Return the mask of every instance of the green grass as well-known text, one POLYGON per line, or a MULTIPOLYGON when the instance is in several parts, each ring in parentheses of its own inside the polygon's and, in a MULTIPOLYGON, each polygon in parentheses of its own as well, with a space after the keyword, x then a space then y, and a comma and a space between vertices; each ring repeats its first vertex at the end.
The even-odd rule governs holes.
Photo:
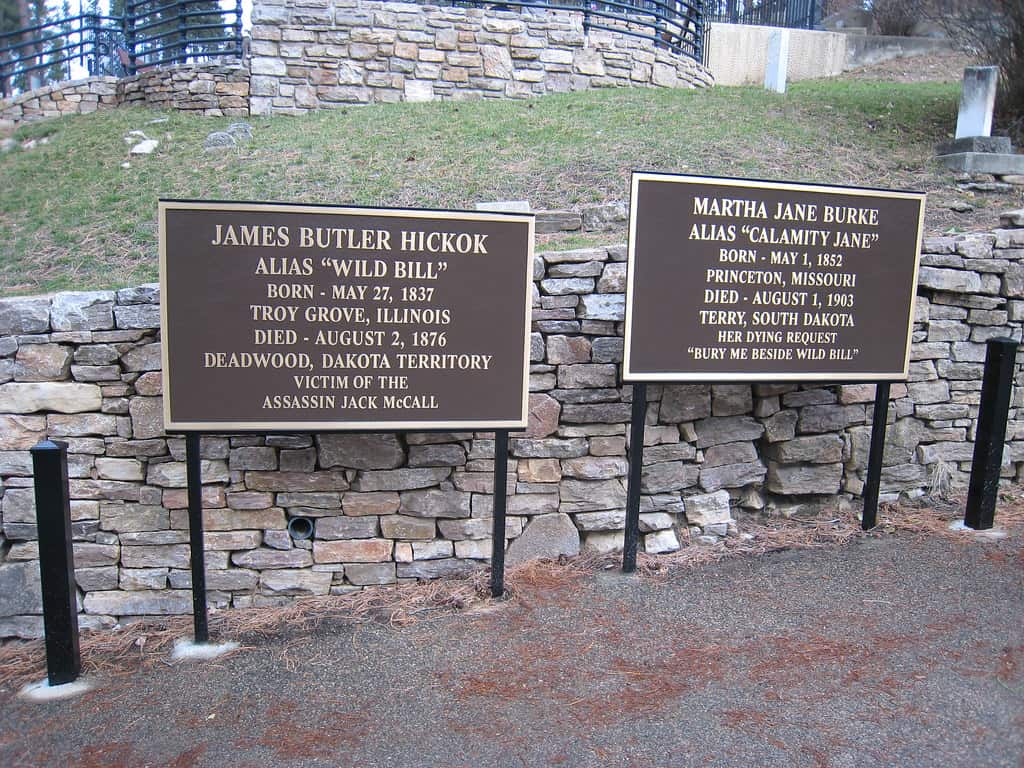
POLYGON ((203 138, 232 121, 128 108, 23 127, 16 139, 47 137, 46 144, 0 156, 0 296, 75 288, 117 287, 156 279, 156 202, 159 197, 466 208, 481 200, 528 199, 535 208, 563 209, 602 201, 627 200, 630 170, 641 169, 930 190, 949 178, 930 164, 935 142, 944 139, 955 122, 958 85, 931 83, 907 85, 856 81, 818 81, 792 85, 785 97, 754 88, 718 88, 701 91, 629 89, 550 96, 534 100, 359 106, 292 118, 252 119, 255 137, 249 145, 225 154, 203 153, 203 138), (138 129, 161 141, 154 155, 129 159, 124 135, 138 129))

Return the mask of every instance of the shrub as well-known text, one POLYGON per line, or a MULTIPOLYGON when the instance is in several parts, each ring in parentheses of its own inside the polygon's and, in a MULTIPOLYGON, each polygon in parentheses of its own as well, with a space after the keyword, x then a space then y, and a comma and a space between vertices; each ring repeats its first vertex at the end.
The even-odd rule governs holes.
POLYGON ((918 10, 919 3, 914 0, 874 0, 871 4, 871 11, 874 24, 877 33, 882 35, 903 36, 910 35, 915 25, 919 21, 918 10))
POLYGON ((1000 71, 999 88, 996 104, 999 121, 1020 144, 1024 139, 1024 2, 1020 0, 929 0, 926 11, 934 20, 940 23, 954 42, 977 59, 979 64, 998 66, 1000 71))

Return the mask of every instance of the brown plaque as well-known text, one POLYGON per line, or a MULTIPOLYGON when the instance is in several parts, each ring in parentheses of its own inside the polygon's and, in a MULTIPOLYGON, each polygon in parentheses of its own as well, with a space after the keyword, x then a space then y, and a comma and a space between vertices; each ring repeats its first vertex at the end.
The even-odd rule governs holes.
POLYGON ((527 427, 528 380, 534 221, 532 215, 192 201, 159 202, 165 425, 168 430, 268 430, 517 429, 527 427))
POLYGON ((635 172, 632 181, 623 379, 629 381, 887 380, 907 377, 925 197, 920 193, 635 172))

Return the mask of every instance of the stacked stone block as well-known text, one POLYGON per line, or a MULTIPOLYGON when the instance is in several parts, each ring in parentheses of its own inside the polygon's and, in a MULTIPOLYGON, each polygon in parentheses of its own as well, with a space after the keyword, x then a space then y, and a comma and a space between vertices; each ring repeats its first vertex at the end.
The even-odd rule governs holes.
POLYGON ((199 113, 208 116, 249 116, 249 68, 239 64, 221 63, 216 65, 208 64, 181 65, 148 69, 120 81, 118 87, 121 104, 199 113))
POLYGON ((0 128, 11 128, 22 122, 60 117, 73 114, 85 114, 118 106, 120 102, 118 95, 118 79, 114 77, 93 77, 53 84, 21 94, 11 99, 0 100, 0 128))
POLYGON ((120 79, 106 76, 57 83, 19 95, 12 99, 0 101, 0 128, 12 128, 23 122, 92 112, 122 106, 142 106, 200 113, 207 116, 247 116, 249 112, 249 68, 240 64, 221 63, 217 64, 193 64, 147 69, 135 75, 120 79))
POLYGON ((568 11, 471 9, 367 0, 334 0, 296 4, 278 0, 261 0, 254 5, 250 60, 246 63, 191 64, 149 68, 127 78, 97 77, 51 85, 0 103, 0 127, 9 129, 23 121, 86 113, 123 104, 196 112, 211 116, 293 114, 354 104, 485 98, 525 98, 551 93, 626 86, 694 88, 712 85, 712 77, 701 64, 651 41, 607 31, 583 32, 581 13, 568 11))
POLYGON ((254 6, 251 52, 251 107, 253 115, 290 114, 357 103, 442 100, 476 98, 525 98, 548 93, 620 86, 695 87, 711 85, 711 76, 697 62, 638 38, 607 32, 583 33, 581 13, 539 10, 507 11, 459 8, 365 0, 329 0, 325 3, 295 4, 279 0, 263 0, 254 6))
MULTIPOLYGON (((45 437, 67 441, 74 543, 83 626, 106 626, 139 615, 185 614, 191 610, 184 439, 163 432, 158 286, 0 300, 0 636, 35 636, 42 630, 30 447, 45 437)), ((494 434, 464 432, 443 434, 336 434, 208 435, 201 440, 209 598, 214 606, 276 606, 300 596, 338 594, 368 586, 463 574, 485 566, 491 551, 494 434), (314 521, 312 539, 292 539, 287 523, 296 516, 314 521)), ((536 556, 610 551, 622 547, 632 387, 621 385, 626 247, 616 246, 539 254, 535 259, 528 431, 511 435, 508 478, 507 560, 511 565, 536 556)), ((736 512, 788 512, 852 501, 864 488, 874 388, 871 384, 672 384, 649 385, 641 495, 642 549, 650 554, 673 551, 688 541, 711 542, 736 533, 736 512)), ((967 479, 978 410, 986 339, 999 334, 1019 338, 1024 324, 1024 228, 927 240, 922 258, 909 381, 893 385, 882 479, 883 498, 911 497, 967 479)), ((1024 421, 1019 388, 1013 396, 1003 477, 1019 481, 1024 470, 1024 421)))

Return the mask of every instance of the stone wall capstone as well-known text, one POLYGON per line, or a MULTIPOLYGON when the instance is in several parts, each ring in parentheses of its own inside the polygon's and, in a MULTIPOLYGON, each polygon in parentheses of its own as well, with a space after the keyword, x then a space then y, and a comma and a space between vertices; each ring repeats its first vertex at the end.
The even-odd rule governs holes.
POLYGON ((121 104, 127 106, 140 106, 181 111, 200 112, 207 116, 249 116, 249 67, 237 63, 182 65, 149 69, 121 80, 118 89, 121 104))
MULTIPOLYGON (((67 441, 75 554, 83 627, 105 627, 126 617, 189 613, 189 559, 183 438, 163 434, 158 285, 0 300, 0 636, 34 637, 42 631, 30 448, 44 437, 67 441)), ((276 606, 303 595, 337 594, 367 586, 462 574, 484 567, 490 553, 493 434, 468 433, 205 435, 201 442, 209 598, 214 606, 276 606), (286 526, 293 516, 315 521, 313 539, 292 540, 286 526)), ((640 519, 644 551, 655 554, 736 534, 738 512, 784 512, 853 502, 864 486, 874 385, 767 384, 649 385, 640 519)), ((622 547, 631 387, 620 385, 626 247, 615 246, 539 254, 535 259, 529 431, 511 437, 508 481, 507 561, 622 547)), ((1024 228, 924 240, 909 380, 894 386, 882 477, 883 500, 966 483, 978 410, 986 340, 999 334, 1019 338, 1024 324, 1024 228)), ((1002 477, 1012 481, 1024 478, 1024 414, 1018 369, 1002 477)))
POLYGON ((508 10, 448 7, 368 0, 330 0, 312 5, 297 5, 281 0, 260 0, 254 4, 251 50, 251 110, 254 115, 291 114, 361 103, 487 98, 524 98, 549 93, 619 86, 693 87, 710 86, 712 78, 698 62, 645 40, 605 31, 583 32, 581 13, 536 9, 508 10))

